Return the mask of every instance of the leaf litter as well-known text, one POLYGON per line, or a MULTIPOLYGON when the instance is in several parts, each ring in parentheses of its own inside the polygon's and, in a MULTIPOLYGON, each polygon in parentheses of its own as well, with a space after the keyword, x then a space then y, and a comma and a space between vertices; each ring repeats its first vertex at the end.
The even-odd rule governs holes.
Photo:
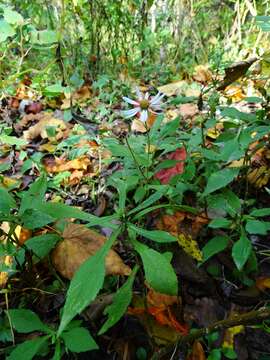
MULTIPOLYGON (((103 201, 101 214, 109 214, 114 205, 114 194, 111 188, 104 186, 104 179, 100 178, 101 174, 110 173, 111 147, 103 149, 98 143, 99 137, 93 138, 83 126, 77 128, 75 124, 54 116, 54 112, 44 110, 48 106, 66 111, 72 106, 88 107, 94 95, 92 89, 87 85, 61 99, 41 104, 34 93, 21 84, 17 91, 16 97, 9 100, 10 107, 21 111, 21 119, 14 126, 15 130, 28 144, 19 147, 26 154, 24 160, 30 160, 31 164, 20 177, 30 176, 32 180, 41 174, 41 163, 52 182, 55 176, 67 174, 66 180, 60 180, 59 195, 55 196, 52 190, 46 194, 48 199, 78 206, 79 198, 76 194, 91 194, 90 204, 86 202, 84 209, 98 212, 99 199, 103 201), (42 161, 37 165, 31 157, 33 153, 32 149, 37 149, 44 155, 42 161), (26 99, 31 102, 20 105, 26 99)), ((223 320, 225 305, 218 292, 230 303, 234 301, 233 290, 252 289, 253 285, 231 284, 222 274, 212 275, 217 280, 212 293, 202 286, 196 285, 196 272, 190 264, 199 263, 203 260, 202 250, 206 235, 205 229, 210 220, 202 204, 196 215, 188 211, 178 211, 166 213, 157 209, 147 215, 148 223, 155 229, 166 231, 177 238, 178 246, 185 255, 181 257, 182 263, 176 265, 178 250, 175 246, 173 252, 175 269, 189 267, 190 273, 180 276, 181 296, 175 296, 159 293, 150 287, 135 280, 135 289, 132 302, 124 317, 127 324, 133 317, 142 324, 145 330, 144 336, 152 338, 156 347, 176 342, 180 337, 188 335, 190 325, 197 327, 206 326, 216 321, 223 320), (208 318, 199 312, 213 315, 208 318)), ((86 225, 68 222, 61 233, 62 239, 52 252, 52 265, 60 276, 71 280, 81 264, 94 255, 108 241, 102 233, 105 227, 99 226, 94 230, 90 230, 86 225)), ((167 185, 177 176, 185 175, 189 163, 189 159, 198 155, 188 153, 184 146, 180 146, 157 159, 161 169, 152 175, 160 184, 167 185), (166 161, 175 161, 174 165, 166 166, 166 161)), ((198 97, 201 93, 201 85, 206 85, 213 80, 213 76, 207 67, 199 66, 194 73, 192 90, 189 83, 183 80, 158 87, 158 90, 170 97, 198 97)), ((246 96, 245 87, 240 83, 233 84, 243 76, 254 60, 234 65, 226 70, 219 89, 227 99, 240 106, 240 111, 245 110, 242 103, 246 96)), ((269 182, 269 157, 265 146, 262 151, 253 149, 258 145, 255 140, 250 142, 249 151, 251 156, 246 181, 257 189, 263 189, 269 182)), ((129 276, 134 262, 124 244, 123 238, 114 246, 117 251, 110 249, 105 260, 107 275, 129 276)), ((197 128, 203 113, 196 102, 188 102, 183 104, 172 106, 165 113, 168 124, 178 116, 182 117, 180 127, 197 128)), ((231 260, 227 248, 218 255, 209 260, 205 280, 221 267, 232 268, 231 260)), ((224 132, 224 117, 221 116, 215 127, 208 126, 207 131, 208 140, 207 151, 215 148, 215 141, 224 132)), ((235 338, 245 331, 244 327, 235 326, 226 330, 221 339, 223 348, 234 349, 235 338)), ((105 120, 98 128, 99 136, 116 140, 128 131, 126 127, 116 134, 116 130, 105 120)), ((130 130, 138 134, 144 134, 155 125, 157 119, 154 115, 145 125, 138 119, 133 120, 130 130)), ((195 340, 186 359, 205 359, 205 348, 200 341, 195 340)), ((255 285, 259 293, 267 293, 269 286, 269 274, 262 273, 255 278, 255 285)), ((12 189, 14 184, 10 179, 12 174, 9 169, 4 171, 5 179, 1 182, 5 188, 12 189)), ((31 236, 38 234, 31 234, 22 228, 19 242, 24 245, 31 236)), ((2 271, 0 280, 2 288, 7 284, 9 277, 8 271, 2 271)), ((240 158, 231 162, 228 166, 246 166, 240 158)), ((13 261, 12 257, 2 257, 2 263, 9 267, 13 261)), ((148 149, 146 144, 145 153, 152 154, 159 150, 157 146, 148 149)), ((1 143, 1 151, 10 155, 11 147, 5 148, 6 144, 1 143)), ((224 230, 213 230, 212 235, 223 235, 224 230)), ((49 233, 55 231, 53 225, 42 230, 49 233)), ((240 306, 240 312, 246 310, 249 306, 240 306)), ((116 336, 115 328, 112 328, 112 336, 116 336)), ((115 171, 122 171, 121 166, 117 166, 115 171)), ((18 164, 19 160, 15 157, 12 161, 18 164)), ((250 295, 243 293, 245 298, 250 299, 250 295)), ((136 326, 130 321, 131 329, 136 326)), ((189 205, 193 207, 192 198, 189 205)), ((125 325, 120 322, 120 327, 125 325)))

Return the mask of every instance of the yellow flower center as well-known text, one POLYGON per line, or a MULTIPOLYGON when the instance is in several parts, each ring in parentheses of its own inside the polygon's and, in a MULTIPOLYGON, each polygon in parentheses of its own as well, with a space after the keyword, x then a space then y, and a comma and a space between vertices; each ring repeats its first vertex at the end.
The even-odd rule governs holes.
POLYGON ((140 108, 143 110, 147 110, 149 106, 149 101, 145 99, 144 99, 140 101, 140 108))

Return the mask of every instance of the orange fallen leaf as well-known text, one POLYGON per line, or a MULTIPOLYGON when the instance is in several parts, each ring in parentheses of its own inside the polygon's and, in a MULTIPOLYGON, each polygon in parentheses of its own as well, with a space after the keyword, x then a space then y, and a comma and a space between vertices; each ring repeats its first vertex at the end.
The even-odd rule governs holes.
POLYGON ((270 288, 270 278, 268 277, 260 277, 256 279, 256 283, 255 286, 261 291, 265 291, 265 290, 270 288))
MULTIPOLYGON (((86 226, 78 224, 70 223, 65 228, 63 234, 64 239, 54 250, 52 254, 52 261, 57 271, 65 278, 71 279, 76 271, 83 262, 93 255, 103 246, 106 241, 106 237, 94 231, 87 228, 86 226)), ((131 271, 130 267, 124 264, 124 263, 120 257, 115 251, 111 249, 108 254, 105 261, 106 271, 106 275, 129 275, 131 271)))
POLYGON ((171 307, 172 305, 180 303, 179 297, 175 296, 168 295, 157 292, 153 289, 147 285, 148 289, 146 300, 146 305, 138 308, 129 308, 129 313, 135 315, 139 315, 145 312, 153 316, 158 324, 169 327, 179 333, 183 335, 188 335, 188 326, 185 324, 180 324, 173 314, 171 307))
POLYGON ((195 340, 192 347, 192 351, 190 355, 187 358, 187 360, 206 360, 206 358, 205 353, 203 347, 199 341, 195 340))
POLYGON ((52 160, 54 161, 44 161, 44 166, 47 172, 50 173, 58 173, 66 171, 81 170, 87 170, 91 163, 91 161, 88 156, 83 156, 78 158, 68 161, 62 158, 56 158, 52 160))
POLYGON ((184 162, 187 156, 186 149, 182 147, 167 155, 167 159, 170 160, 174 160, 179 161, 175 166, 168 168, 162 169, 156 173, 155 173, 154 177, 159 180, 163 184, 168 184, 171 178, 176 175, 181 174, 184 172, 184 162))

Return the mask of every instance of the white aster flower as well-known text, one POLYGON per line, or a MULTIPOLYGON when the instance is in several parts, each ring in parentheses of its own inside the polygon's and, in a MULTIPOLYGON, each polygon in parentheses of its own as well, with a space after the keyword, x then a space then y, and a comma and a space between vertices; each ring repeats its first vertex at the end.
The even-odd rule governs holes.
POLYGON ((123 117, 128 118, 134 117, 138 114, 141 121, 145 123, 147 120, 150 114, 151 113, 155 114, 159 114, 162 110, 161 105, 161 101, 165 95, 165 94, 158 93, 158 94, 154 96, 149 96, 151 95, 147 92, 144 94, 140 92, 138 88, 136 88, 136 92, 137 98, 136 100, 131 99, 127 97, 123 97, 123 100, 129 104, 135 106, 131 109, 122 111, 122 113, 123 117))

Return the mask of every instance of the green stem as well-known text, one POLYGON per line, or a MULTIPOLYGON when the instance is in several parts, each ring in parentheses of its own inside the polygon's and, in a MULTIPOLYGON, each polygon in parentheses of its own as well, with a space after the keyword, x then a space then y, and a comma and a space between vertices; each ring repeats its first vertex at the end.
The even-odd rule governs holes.
POLYGON ((125 138, 127 146, 131 154, 135 164, 137 168, 146 182, 147 184, 148 180, 144 174, 142 170, 140 165, 139 164, 133 151, 128 141, 128 138, 127 137, 125 138))

